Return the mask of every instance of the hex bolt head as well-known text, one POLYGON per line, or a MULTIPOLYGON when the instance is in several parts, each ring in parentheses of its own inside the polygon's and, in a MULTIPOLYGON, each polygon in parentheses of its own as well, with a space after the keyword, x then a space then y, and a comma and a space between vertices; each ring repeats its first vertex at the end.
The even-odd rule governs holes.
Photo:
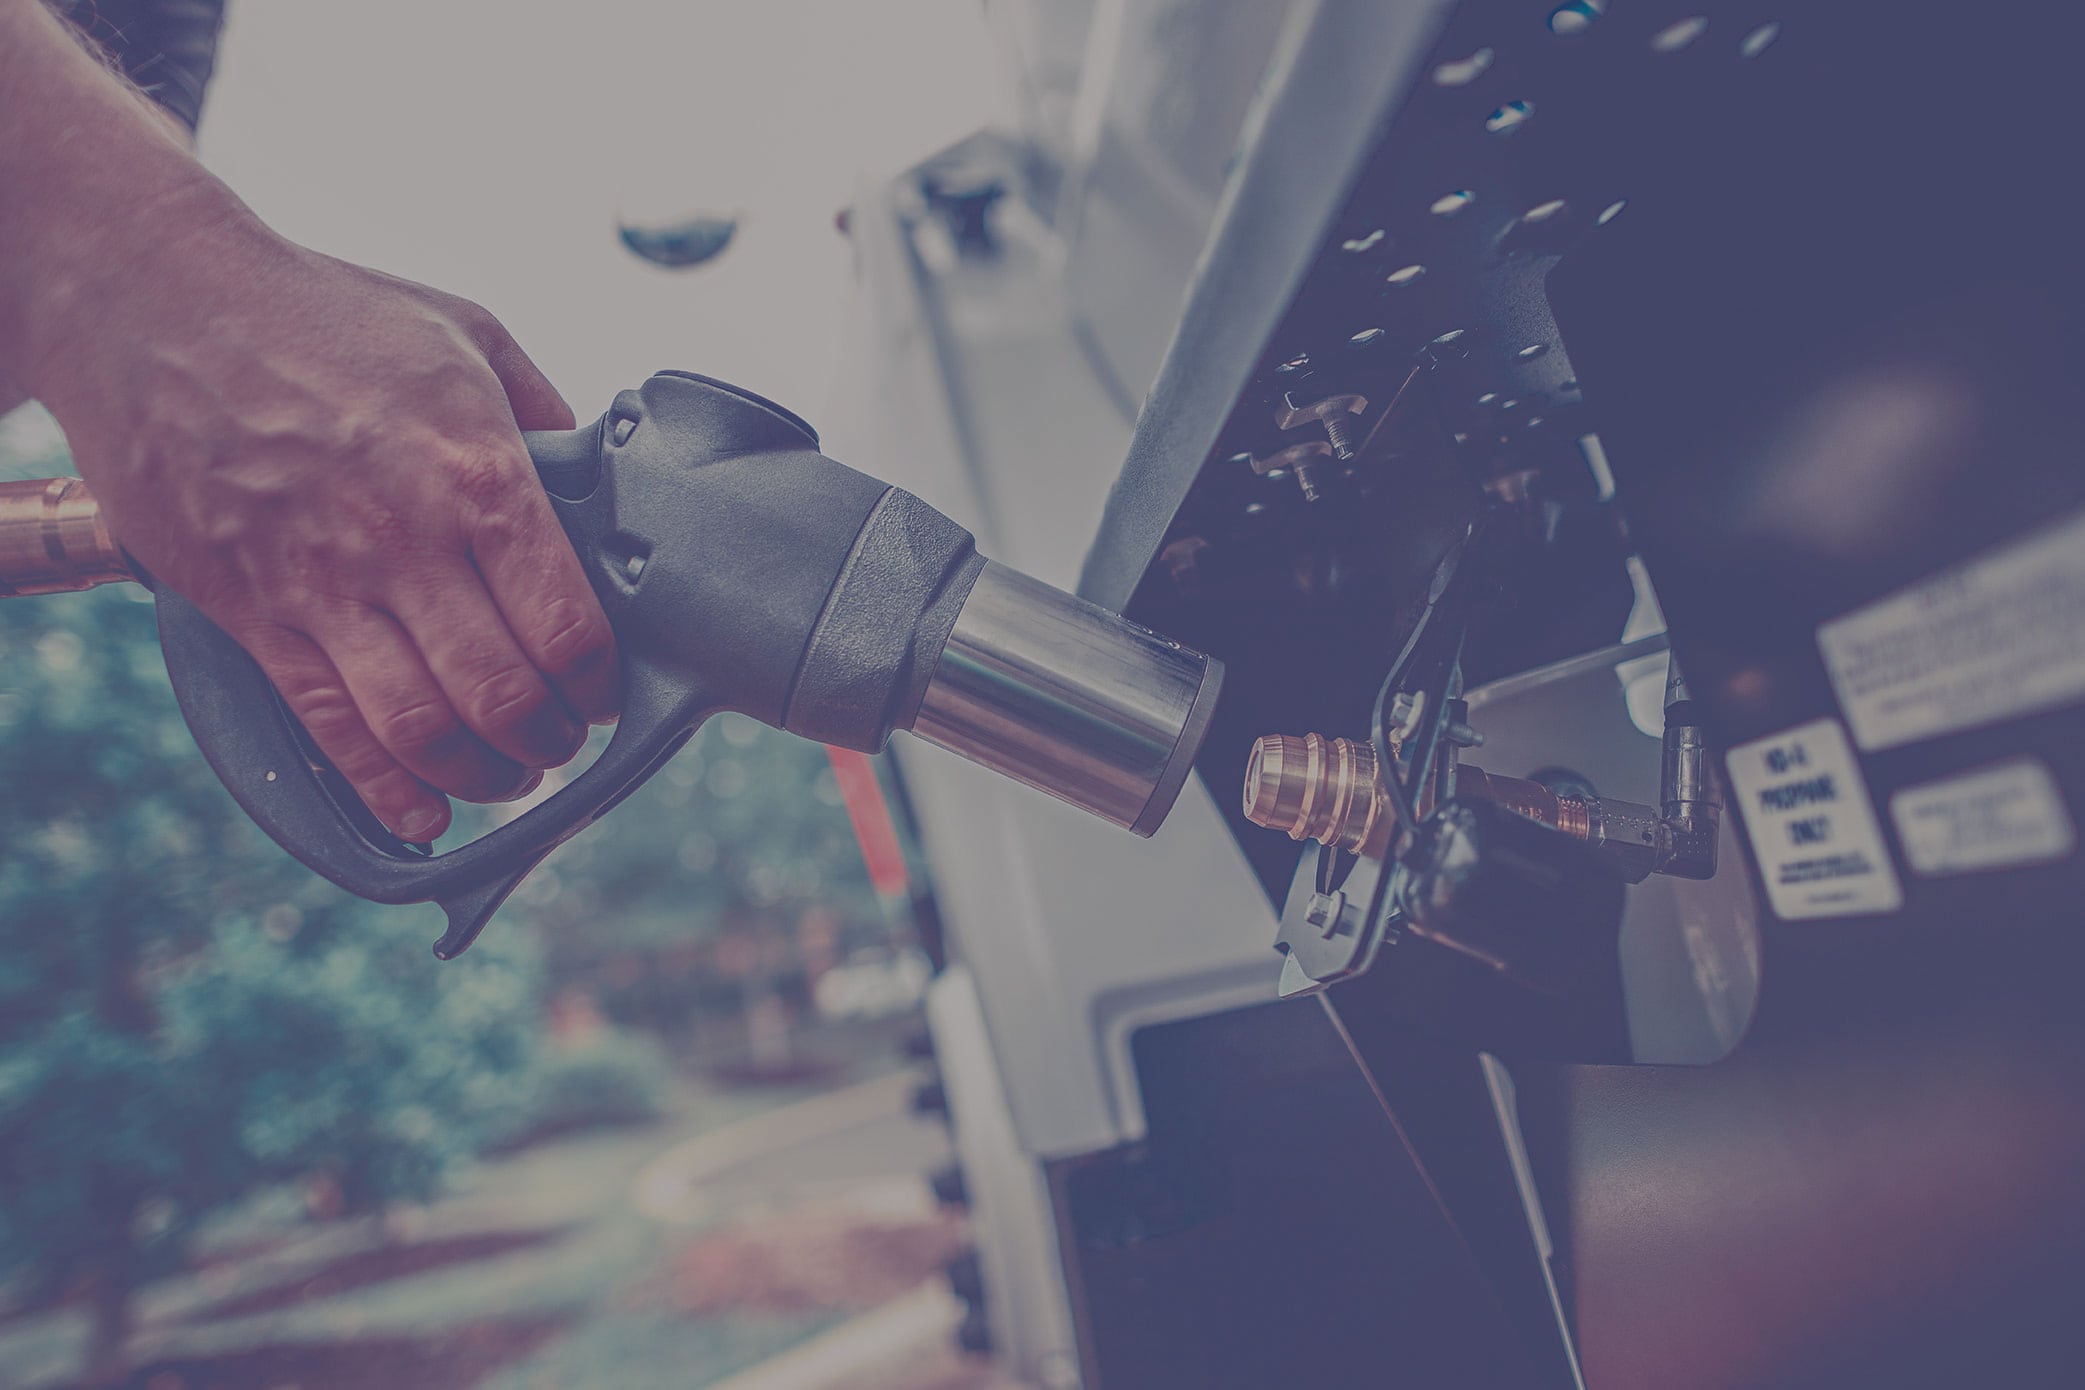
MULTIPOLYGON (((1363 412, 1367 406, 1367 398, 1358 394, 1348 393, 1316 398, 1294 391, 1285 392, 1275 412, 1275 422, 1281 430, 1288 431, 1316 423, 1326 434, 1326 452, 1342 461, 1351 460, 1357 452, 1349 428, 1350 416, 1363 412)), ((1307 501, 1316 501, 1320 495, 1316 479, 1308 467, 1298 463, 1295 473, 1307 501)))

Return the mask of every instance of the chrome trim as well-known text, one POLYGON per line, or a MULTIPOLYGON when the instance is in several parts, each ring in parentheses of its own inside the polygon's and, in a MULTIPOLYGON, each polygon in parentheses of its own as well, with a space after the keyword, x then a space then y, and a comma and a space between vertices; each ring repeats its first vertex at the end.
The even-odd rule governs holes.
POLYGON ((942 651, 911 732, 927 741, 1147 837, 1156 830, 1177 797, 1212 715, 1221 675, 1221 664, 1094 605, 993 562, 982 570, 942 651))

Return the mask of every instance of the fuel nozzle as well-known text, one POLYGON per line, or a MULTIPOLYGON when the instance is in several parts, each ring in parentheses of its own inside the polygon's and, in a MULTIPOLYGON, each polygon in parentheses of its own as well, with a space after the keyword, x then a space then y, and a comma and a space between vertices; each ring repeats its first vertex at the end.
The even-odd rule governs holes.
POLYGON ((1183 785, 1209 726, 1221 684, 1222 664, 1127 620, 994 562, 979 571, 937 661, 910 732, 916 736, 1147 837, 1163 822, 1183 785))
MULTIPOLYGON (((587 427, 524 437, 547 496, 615 632, 623 669, 623 716, 602 754, 546 800, 473 841, 435 855, 390 835, 315 751, 248 653, 174 590, 157 594, 161 640, 175 694, 199 746, 242 808, 291 855, 342 887, 379 903, 438 902, 450 920, 435 952, 446 960, 466 948, 508 894, 549 851, 618 805, 711 716, 729 710, 820 742, 872 753, 904 730, 1146 837, 1160 825, 1178 796, 1214 714, 1221 665, 1126 619, 985 559, 968 531, 915 497, 825 457, 814 430, 789 411, 750 392, 690 373, 662 372, 617 397, 607 413, 587 427)), ((136 577, 83 483, 61 479, 0 488, 0 596, 74 589, 136 577)))

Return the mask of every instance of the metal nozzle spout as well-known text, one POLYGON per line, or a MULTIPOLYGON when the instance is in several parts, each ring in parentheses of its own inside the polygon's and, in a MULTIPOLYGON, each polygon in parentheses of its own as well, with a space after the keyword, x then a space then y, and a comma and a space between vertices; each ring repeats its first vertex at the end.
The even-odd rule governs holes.
POLYGON ((914 735, 1144 836, 1154 833, 1174 804, 1207 732, 1221 686, 1222 664, 1074 596, 993 562, 984 565, 946 641, 912 727, 914 735))

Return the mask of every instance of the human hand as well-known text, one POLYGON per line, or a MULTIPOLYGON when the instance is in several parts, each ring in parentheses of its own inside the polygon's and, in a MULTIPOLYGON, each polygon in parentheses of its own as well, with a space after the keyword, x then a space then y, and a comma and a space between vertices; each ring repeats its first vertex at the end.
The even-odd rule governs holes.
POLYGON ((121 544, 154 578, 190 598, 256 658, 320 748, 382 820, 406 840, 432 840, 450 820, 445 792, 480 802, 521 796, 581 746, 585 723, 613 717, 619 683, 611 630, 535 475, 518 430, 572 427, 572 412, 495 319, 472 303, 299 248, 272 233, 230 196, 201 184, 158 205, 151 234, 126 255, 68 277, 64 313, 50 316, 26 383, 57 417, 121 544))

